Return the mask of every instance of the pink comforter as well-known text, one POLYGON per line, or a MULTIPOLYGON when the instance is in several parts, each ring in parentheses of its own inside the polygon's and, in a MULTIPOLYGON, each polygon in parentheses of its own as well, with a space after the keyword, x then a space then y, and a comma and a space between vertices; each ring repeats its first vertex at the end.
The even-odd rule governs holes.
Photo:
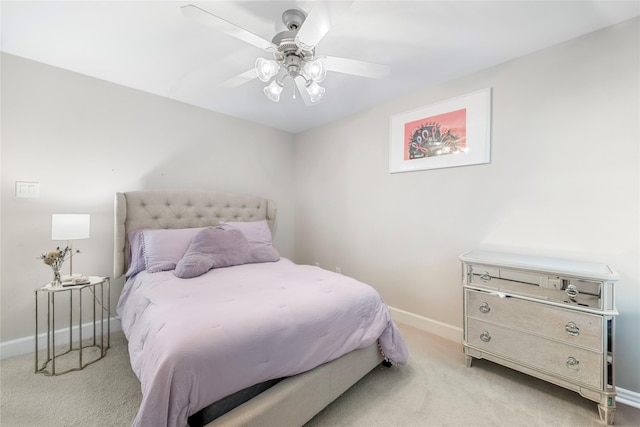
POLYGON ((170 426, 186 426, 188 417, 208 405, 239 390, 267 380, 298 374, 335 359, 353 350, 369 346, 378 340, 384 355, 396 364, 407 361, 407 348, 391 318, 387 307, 373 288, 351 278, 315 267, 298 265, 284 258, 274 263, 250 264, 212 270, 202 276, 190 279, 178 279, 172 271, 149 274, 143 271, 126 283, 118 304, 123 329, 129 342, 131 365, 141 383, 143 400, 133 425, 147 427, 170 426))

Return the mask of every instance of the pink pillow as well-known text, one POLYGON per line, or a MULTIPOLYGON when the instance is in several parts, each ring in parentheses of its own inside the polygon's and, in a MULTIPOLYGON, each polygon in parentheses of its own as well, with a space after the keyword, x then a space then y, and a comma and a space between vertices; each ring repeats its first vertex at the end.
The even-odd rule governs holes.
POLYGON ((236 222, 220 222, 219 226, 225 229, 236 229, 240 230, 248 241, 252 249, 252 254, 261 261, 254 261, 254 262, 277 261, 281 258, 272 243, 272 235, 270 229, 266 220, 260 220, 258 221, 236 222))
POLYGON ((129 250, 130 252, 128 262, 129 267, 125 275, 126 279, 145 269, 144 248, 142 230, 133 230, 128 233, 129 250))
POLYGON ((220 222, 220 226, 226 229, 231 228, 239 229, 252 246, 257 246, 255 245, 272 247, 272 235, 266 220, 258 220, 260 221, 236 222, 220 222))
POLYGON ((226 230, 220 227, 210 227, 199 232, 193 239, 183 258, 177 263, 174 274, 178 277, 186 279, 196 277, 201 275, 213 268, 219 268, 250 263, 252 259, 251 250, 249 243, 240 230, 234 229, 230 229, 226 230))
POLYGON ((273 247, 268 248, 260 245, 252 245, 238 228, 216 226, 218 227, 209 227, 200 231, 193 239, 182 259, 177 263, 174 274, 181 278, 191 278, 199 276, 214 268, 220 268, 251 263, 274 262, 279 260, 279 255, 273 247))
POLYGON ((183 257, 193 238, 200 231, 205 227, 197 228, 171 229, 154 229, 142 230, 142 238, 145 268, 150 273, 175 269, 177 263, 183 257))

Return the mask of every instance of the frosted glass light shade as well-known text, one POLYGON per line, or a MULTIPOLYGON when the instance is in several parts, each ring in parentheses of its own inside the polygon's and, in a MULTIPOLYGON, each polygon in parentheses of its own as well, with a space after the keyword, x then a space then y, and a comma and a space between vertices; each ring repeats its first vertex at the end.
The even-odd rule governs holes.
POLYGON ((72 240, 90 238, 90 214, 52 214, 52 240, 72 240))
POLYGON ((269 85, 264 88, 264 92, 267 97, 268 98, 272 101, 274 102, 278 102, 280 98, 280 95, 283 90, 283 85, 277 82, 277 80, 273 80, 269 85))
POLYGON ((270 80, 274 76, 278 73, 279 67, 276 61, 272 60, 267 60, 263 58, 259 58, 256 60, 255 69, 258 77, 261 81, 266 82, 270 80))
POLYGON ((312 84, 307 85, 306 90, 310 97, 310 101, 313 102, 317 102, 323 97, 326 89, 320 86, 315 82, 310 83, 312 84))
POLYGON ((309 78, 314 81, 318 83, 322 82, 325 78, 327 73, 327 69, 325 68, 324 63, 321 59, 316 59, 316 60, 305 63, 304 69, 309 78))

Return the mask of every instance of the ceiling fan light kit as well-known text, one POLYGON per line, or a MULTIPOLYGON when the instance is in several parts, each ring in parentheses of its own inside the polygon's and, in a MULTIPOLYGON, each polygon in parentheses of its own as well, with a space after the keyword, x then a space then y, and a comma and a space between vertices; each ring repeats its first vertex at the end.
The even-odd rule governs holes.
POLYGON ((273 54, 274 60, 258 58, 255 65, 257 75, 261 81, 268 82, 271 78, 276 77, 269 85, 264 88, 264 93, 270 101, 278 102, 284 86, 284 79, 289 76, 292 80, 301 79, 305 82, 302 86, 309 96, 309 101, 313 103, 318 102, 324 95, 325 89, 317 84, 326 78, 326 68, 321 59, 316 57, 314 48, 301 43, 298 39, 298 32, 307 17, 301 10, 290 9, 283 12, 282 19, 288 30, 283 31, 273 36, 272 43, 277 47, 273 54))
MULTIPOLYGON (((328 70, 369 78, 383 78, 389 73, 389 66, 349 59, 325 56, 319 57, 315 55, 315 47, 329 30, 337 11, 341 12, 347 9, 351 2, 337 2, 317 3, 307 16, 302 10, 292 9, 286 10, 282 15, 282 20, 287 29, 276 34, 270 42, 228 21, 194 5, 182 6, 182 14, 187 17, 211 26, 233 37, 273 54, 273 59, 257 58, 254 67, 256 77, 263 82, 271 82, 262 89, 267 98, 277 103, 284 88, 284 80, 289 76, 294 82, 294 99, 297 87, 305 103, 309 105, 320 101, 326 92, 325 88, 319 85, 325 78, 328 70)), ((243 78, 237 81, 243 83, 251 79, 243 78)))

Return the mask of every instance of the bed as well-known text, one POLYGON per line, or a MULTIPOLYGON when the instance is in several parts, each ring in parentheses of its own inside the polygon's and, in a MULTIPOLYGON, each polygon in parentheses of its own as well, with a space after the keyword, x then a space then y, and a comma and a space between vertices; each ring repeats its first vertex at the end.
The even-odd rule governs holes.
POLYGON ((386 307, 374 289, 356 280, 312 266, 297 265, 279 255, 271 243, 271 235, 276 225, 276 207, 273 201, 255 196, 209 191, 149 190, 117 193, 115 198, 114 277, 127 276, 118 304, 123 330, 128 340, 132 368, 140 380, 143 398, 134 426, 234 425, 273 426, 301 426, 379 364, 401 364, 407 361, 407 348, 386 307), (244 395, 233 409, 219 410, 221 401, 228 407, 230 399, 244 395))

